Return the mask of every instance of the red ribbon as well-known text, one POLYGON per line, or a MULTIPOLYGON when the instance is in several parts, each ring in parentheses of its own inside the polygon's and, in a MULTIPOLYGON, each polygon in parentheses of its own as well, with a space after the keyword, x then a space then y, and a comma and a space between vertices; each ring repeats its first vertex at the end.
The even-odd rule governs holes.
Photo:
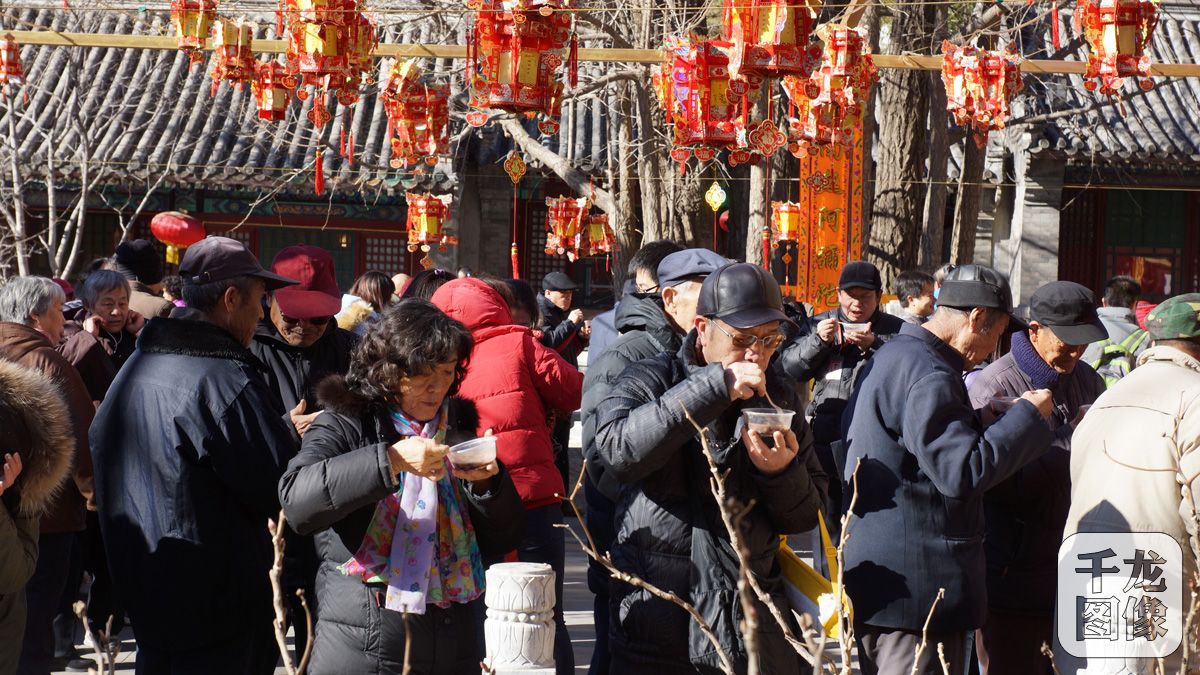
POLYGON ((518 197, 518 190, 517 183, 513 183, 513 207, 512 222, 513 231, 511 253, 512 279, 520 279, 517 239, 518 197))
POLYGON ((1052 0, 1052 10, 1051 14, 1052 28, 1052 42, 1053 46, 1056 51, 1061 49, 1060 23, 1060 13, 1058 0, 1052 0))
POLYGON ((319 147, 316 151, 314 168, 315 172, 314 187, 315 195, 320 196, 324 193, 323 159, 323 155, 322 151, 319 147))

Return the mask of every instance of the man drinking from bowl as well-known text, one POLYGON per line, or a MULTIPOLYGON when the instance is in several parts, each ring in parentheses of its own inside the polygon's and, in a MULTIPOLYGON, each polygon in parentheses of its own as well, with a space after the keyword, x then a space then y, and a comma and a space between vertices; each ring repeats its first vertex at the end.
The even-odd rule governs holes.
MULTIPOLYGON (((789 345, 780 354, 781 368, 801 384, 813 379, 813 397, 807 411, 813 430, 815 451, 826 473, 833 476, 839 475, 842 460, 841 443, 841 418, 860 371, 880 347, 900 331, 904 321, 881 310, 882 281, 879 270, 867 261, 850 261, 841 271, 838 289, 838 307, 810 318, 810 333, 789 345)), ((831 481, 826 522, 836 531, 842 506, 841 482, 831 481)))
MULTIPOLYGON (((780 327, 786 321, 779 286, 770 273, 748 263, 735 263, 713 270, 701 285, 693 326, 677 352, 663 354, 629 365, 597 408, 596 451, 607 472, 621 483, 614 522, 617 534, 610 553, 615 566, 691 602, 707 621, 740 673, 748 659, 739 635, 742 615, 736 592, 738 561, 709 486, 709 468, 695 424, 704 428, 714 460, 726 475, 728 493, 740 504, 754 506, 745 516, 742 535, 749 552, 752 570, 786 617, 791 617, 774 554, 780 535, 807 531, 816 526, 828 479, 812 452, 811 432, 801 415, 764 437, 746 428, 742 411, 751 408, 797 408, 799 396, 767 366, 783 339, 780 327)), ((683 610, 628 584, 615 581, 611 591, 611 672, 660 675, 720 667, 716 651, 683 610)), ((759 662, 763 673, 799 673, 802 663, 764 607, 759 605, 759 662)))

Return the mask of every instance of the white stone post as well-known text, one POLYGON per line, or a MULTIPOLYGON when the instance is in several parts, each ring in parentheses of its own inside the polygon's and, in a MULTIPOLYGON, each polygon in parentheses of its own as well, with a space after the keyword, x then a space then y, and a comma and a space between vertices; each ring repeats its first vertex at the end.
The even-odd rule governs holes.
POLYGON ((555 603, 555 575, 550 565, 537 563, 499 563, 486 570, 485 603, 487 607, 485 626, 486 650, 486 662, 496 675, 555 675, 555 666, 553 652, 555 637, 553 614, 555 603))

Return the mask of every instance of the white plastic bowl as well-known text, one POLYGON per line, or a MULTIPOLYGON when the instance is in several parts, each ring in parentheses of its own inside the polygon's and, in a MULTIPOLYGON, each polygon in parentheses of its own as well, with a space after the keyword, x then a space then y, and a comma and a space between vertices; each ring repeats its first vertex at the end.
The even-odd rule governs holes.
POLYGON ((845 332, 864 332, 868 330, 870 325, 869 323, 856 323, 842 322, 842 327, 845 332))
POLYGON ((750 408, 742 411, 746 421, 747 428, 760 435, 769 435, 775 431, 785 431, 790 429, 795 412, 790 410, 771 408, 750 408))
POLYGON ((458 444, 449 448, 447 456, 451 464, 456 467, 469 470, 481 467, 495 460, 497 455, 496 438, 492 436, 486 436, 458 444))

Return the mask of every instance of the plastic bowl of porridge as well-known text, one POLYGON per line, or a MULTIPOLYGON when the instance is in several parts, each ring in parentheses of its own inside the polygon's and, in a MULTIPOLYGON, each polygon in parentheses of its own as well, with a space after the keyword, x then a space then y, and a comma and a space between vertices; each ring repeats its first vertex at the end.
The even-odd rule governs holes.
POLYGON ((795 415, 794 411, 775 408, 751 408, 743 410, 743 415, 746 421, 747 428, 760 435, 769 435, 775 431, 785 431, 791 428, 792 420, 795 415))
POLYGON ((856 323, 842 322, 841 325, 845 332, 853 332, 858 333, 865 332, 869 329, 870 325, 869 323, 856 323))
POLYGON ((458 444, 449 448, 447 455, 450 462, 454 467, 468 471, 481 468, 495 460, 497 455, 496 438, 492 436, 486 436, 458 444))

